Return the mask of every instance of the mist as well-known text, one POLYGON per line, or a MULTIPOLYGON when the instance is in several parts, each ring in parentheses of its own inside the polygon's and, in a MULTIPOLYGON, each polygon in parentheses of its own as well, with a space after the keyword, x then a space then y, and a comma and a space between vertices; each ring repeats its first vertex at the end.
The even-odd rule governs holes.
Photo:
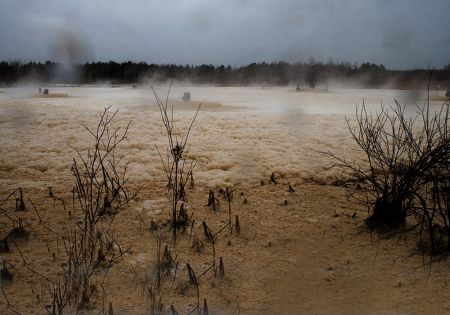
MULTIPOLYGON (((312 60, 307 63, 288 63, 284 62, 266 63, 254 63, 240 67, 206 65, 194 66, 187 65, 183 66, 174 64, 162 65, 130 62, 118 63, 112 61, 80 64, 69 62, 57 63, 48 61, 43 63, 0 62, 0 86, 8 86, 28 84, 34 82, 41 85, 56 84, 73 84, 77 85, 96 84, 147 86, 154 84, 164 84, 170 82, 180 85, 251 86, 269 87, 274 86, 295 86, 298 91, 325 91, 331 88, 381 88, 404 89, 425 89, 428 85, 429 73, 431 69, 420 69, 404 71, 386 69, 383 64, 364 63, 360 65, 347 63, 335 63, 331 60, 326 64, 312 60)), ((431 89, 450 89, 449 81, 450 67, 446 65, 445 69, 433 69, 430 85, 431 89)), ((69 42, 66 49, 60 49, 63 53, 72 57, 66 57, 65 60, 73 60, 78 55, 66 53, 75 50, 73 42, 69 42)))

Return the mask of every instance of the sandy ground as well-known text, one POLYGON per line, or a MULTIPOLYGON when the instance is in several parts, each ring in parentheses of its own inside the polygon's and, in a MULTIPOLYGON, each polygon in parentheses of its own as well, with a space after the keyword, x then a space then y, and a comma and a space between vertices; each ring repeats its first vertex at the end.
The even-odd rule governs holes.
MULTIPOLYGON (((394 97, 403 102, 418 101, 420 93, 379 90, 340 90, 327 93, 297 93, 289 88, 266 89, 255 88, 177 87, 171 92, 177 125, 185 131, 198 103, 204 103, 192 132, 190 158, 199 162, 194 174, 197 187, 188 191, 188 208, 197 222, 192 235, 205 242, 200 222, 205 221, 216 232, 228 219, 224 198, 219 196, 223 209, 215 214, 206 206, 209 189, 213 189, 218 196, 220 187, 230 187, 234 190, 233 215, 240 215, 241 235, 232 234, 226 229, 218 237, 216 253, 223 258, 226 272, 223 280, 208 273, 200 279, 200 297, 208 301, 210 314, 274 314, 450 314, 450 294, 447 287, 448 264, 443 261, 427 265, 427 258, 415 253, 416 239, 410 235, 394 235, 383 237, 368 232, 362 227, 367 210, 346 200, 345 189, 331 185, 340 172, 326 169, 330 161, 322 152, 331 151, 349 158, 360 157, 346 131, 345 115, 353 115, 356 104, 364 100, 374 112, 381 102, 390 103, 394 97), (191 104, 178 101, 184 91, 190 91, 193 97, 191 104), (267 185, 272 171, 277 175, 278 185, 267 185), (289 183, 295 190, 294 194, 287 191, 289 183), (267 184, 259 186, 262 178, 267 184)), ((141 295, 139 278, 154 273, 156 241, 142 225, 137 213, 147 222, 168 218, 169 206, 165 196, 163 172, 155 146, 165 149, 163 128, 151 92, 147 89, 96 87, 70 88, 53 88, 56 93, 69 97, 37 98, 33 89, 5 89, 0 98, 0 194, 5 196, 17 187, 23 187, 26 198, 32 198, 42 210, 43 223, 39 224, 37 216, 31 209, 19 214, 9 209, 8 214, 22 217, 29 223, 30 239, 12 246, 12 252, 0 256, 12 264, 14 283, 2 286, 13 308, 23 314, 45 313, 46 281, 27 267, 49 278, 55 275, 61 249, 52 230, 59 231, 70 221, 61 206, 43 198, 51 185, 57 195, 70 200, 72 183, 70 167, 74 152, 71 146, 83 149, 90 147, 81 123, 93 126, 105 105, 119 110, 117 123, 123 125, 132 120, 129 138, 120 151, 130 163, 131 186, 141 189, 138 200, 117 216, 114 225, 120 239, 133 250, 109 271, 105 304, 112 302, 116 314, 145 314, 150 303, 141 295), (24 265, 17 245, 26 261, 24 265)), ((166 308, 172 303, 180 313, 187 314, 196 302, 194 289, 182 296, 179 289, 188 279, 185 263, 189 262, 198 273, 206 269, 212 258, 210 246, 200 255, 193 251, 187 232, 173 250, 180 264, 176 280, 172 287, 169 279, 162 300, 166 308)), ((11 229, 11 222, 4 216, 0 219, 2 236, 11 229)), ((0 313, 11 313, 3 296, 0 300, 0 313)))

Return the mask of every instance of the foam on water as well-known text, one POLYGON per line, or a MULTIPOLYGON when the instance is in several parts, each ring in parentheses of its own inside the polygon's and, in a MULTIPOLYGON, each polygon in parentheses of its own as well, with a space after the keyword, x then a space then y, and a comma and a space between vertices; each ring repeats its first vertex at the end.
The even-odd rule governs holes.
MULTIPOLYGON (((258 183, 260 179, 268 176, 273 172, 299 181, 331 182, 340 175, 336 170, 326 170, 331 160, 321 152, 331 151, 347 158, 360 156, 347 130, 345 117, 354 115, 356 105, 364 100, 370 111, 378 110, 381 102, 392 105, 394 97, 403 103, 411 103, 410 110, 415 111, 413 93, 388 90, 337 90, 326 93, 295 92, 295 88, 213 87, 184 86, 171 88, 170 103, 174 104, 176 127, 185 132, 199 102, 203 105, 191 134, 191 148, 188 156, 199 161, 194 175, 197 183, 210 186, 258 183), (183 92, 191 92, 192 103, 180 102, 183 92)), ((148 88, 116 87, 53 87, 49 92, 69 94, 67 98, 33 98, 35 88, 5 89, 0 95, 0 133, 2 140, 0 151, 0 182, 3 187, 18 182, 24 187, 70 180, 70 163, 75 155, 71 146, 86 150, 90 144, 81 122, 94 127, 103 108, 109 105, 121 109, 117 118, 117 124, 126 125, 128 120, 132 120, 128 141, 124 144, 121 152, 130 163, 130 176, 139 182, 164 180, 163 171, 155 145, 164 151, 166 138, 152 91, 148 88)), ((165 98, 167 86, 155 88, 161 97, 165 98)))

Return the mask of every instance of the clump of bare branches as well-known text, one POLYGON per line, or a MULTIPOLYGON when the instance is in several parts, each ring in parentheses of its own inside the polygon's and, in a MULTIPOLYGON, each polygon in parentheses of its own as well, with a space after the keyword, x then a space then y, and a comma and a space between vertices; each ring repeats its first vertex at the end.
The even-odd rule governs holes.
POLYGON ((90 224, 94 224, 98 222, 101 217, 116 214, 127 205, 130 201, 136 197, 137 192, 128 190, 127 185, 129 178, 127 172, 129 164, 116 154, 117 147, 127 138, 128 129, 131 123, 131 120, 125 128, 118 127, 114 127, 112 123, 118 111, 111 112, 110 107, 106 107, 104 111, 100 114, 100 118, 95 130, 83 124, 83 126, 91 136, 93 140, 92 148, 88 149, 85 155, 76 148, 74 148, 78 155, 79 160, 73 159, 72 170, 75 181, 75 188, 76 200, 86 220, 90 224))
POLYGON ((108 229, 101 228, 97 226, 89 228, 84 227, 80 228, 76 227, 63 235, 65 262, 61 265, 62 271, 62 276, 53 283, 51 289, 54 304, 67 307, 72 311, 78 311, 82 309, 94 306, 101 297, 104 281, 112 265, 125 255, 130 249, 130 247, 125 247, 119 243, 116 236, 108 229), (101 270, 101 275, 97 274, 101 270))
POLYGON ((337 166, 350 173, 350 178, 344 182, 349 189, 351 196, 361 200, 367 204, 370 208, 368 223, 372 227, 387 226, 392 227, 404 223, 411 207, 411 203, 414 196, 414 191, 419 183, 421 176, 413 171, 417 162, 418 162, 406 140, 413 126, 413 120, 407 120, 404 113, 405 108, 397 103, 396 107, 381 106, 381 112, 376 114, 368 113, 364 104, 356 110, 357 127, 352 129, 350 119, 347 120, 348 127, 353 138, 365 155, 368 163, 349 161, 333 155, 337 162, 332 166, 337 166))
MULTIPOLYGON (((146 274, 140 282, 143 294, 148 298, 151 314, 159 314, 169 310, 166 306, 170 306, 171 314, 178 314, 174 305, 164 305, 163 300, 168 289, 172 288, 176 280, 179 263, 176 255, 177 245, 182 244, 182 232, 190 227, 190 231, 188 243, 196 253, 201 254, 205 252, 206 243, 211 244, 212 256, 211 264, 197 273, 194 269, 192 262, 186 263, 186 268, 189 279, 178 283, 176 287, 179 294, 184 295, 188 294, 191 289, 195 289, 196 302, 194 308, 187 314, 198 313, 209 314, 207 300, 203 300, 203 308, 200 303, 200 279, 206 275, 209 271, 213 272, 214 277, 225 278, 224 262, 222 258, 216 260, 216 245, 219 234, 229 227, 232 233, 232 214, 231 205, 234 193, 228 188, 222 192, 228 203, 228 222, 213 234, 206 222, 202 222, 202 227, 206 237, 205 243, 193 234, 195 222, 192 215, 188 215, 188 202, 186 194, 186 188, 189 182, 193 190, 194 184, 193 171, 196 165, 196 161, 188 159, 189 148, 189 135, 198 114, 200 106, 196 110, 195 114, 185 132, 179 137, 180 131, 174 129, 173 107, 169 107, 168 99, 170 91, 170 87, 164 102, 153 89, 167 137, 168 149, 165 157, 156 146, 163 166, 167 181, 168 198, 171 203, 171 216, 170 221, 159 224, 152 219, 149 230, 156 239, 156 268, 154 274, 146 274), (168 240, 166 233, 171 233, 171 243, 162 246, 162 240, 168 240), (166 285, 169 278, 171 282, 170 288, 166 285), (164 229, 167 225, 171 229, 164 229)), ((220 202, 211 190, 208 196, 208 206, 215 212, 220 211, 220 202)), ((143 225, 147 226, 143 218, 138 214, 139 219, 143 225)), ((239 221, 237 217, 237 228, 239 233, 239 221)), ((135 271, 138 279, 142 278, 135 271)))
MULTIPOLYGON (((62 234, 63 248, 63 259, 61 276, 51 283, 50 292, 52 299, 52 314, 76 313, 83 309, 94 307, 104 294, 103 284, 111 266, 121 258, 129 251, 131 247, 125 247, 120 243, 111 226, 116 215, 127 206, 129 202, 135 198, 137 193, 128 189, 127 163, 123 163, 122 158, 118 157, 116 151, 118 147, 127 137, 127 133, 131 122, 123 130, 119 127, 113 127, 113 121, 118 111, 111 113, 108 106, 100 115, 99 121, 95 129, 91 129, 87 126, 83 125, 93 139, 93 144, 86 153, 74 148, 78 155, 78 161, 74 158, 71 170, 75 181, 72 207, 75 213, 80 219, 77 223, 62 234)), ((60 198, 55 196, 50 188, 47 198, 60 201, 65 209, 65 202, 60 198)))
MULTIPOLYGON (((422 117, 427 117, 426 126, 427 133, 423 136, 426 140, 427 146, 426 150, 428 159, 423 162, 427 164, 427 170, 425 175, 423 187, 420 192, 416 194, 416 199, 414 205, 415 214, 420 226, 420 235, 421 243, 423 246, 424 232, 427 232, 426 237, 430 246, 429 251, 432 254, 439 254, 450 251, 450 133, 450 127, 448 123, 450 111, 448 100, 436 113, 430 114, 428 109, 422 113, 422 117)), ((417 148, 417 142, 412 143, 417 148)))
POLYGON ((179 202, 185 200, 186 196, 186 185, 189 179, 193 186, 193 170, 196 165, 196 161, 188 161, 187 157, 190 147, 188 144, 189 135, 198 114, 201 105, 199 105, 191 122, 186 132, 180 139, 175 135, 174 127, 173 107, 169 107, 168 99, 170 91, 170 86, 165 101, 160 98, 154 89, 152 89, 160 111, 162 121, 164 125, 167 137, 168 147, 168 153, 165 160, 157 147, 157 149, 161 159, 168 182, 167 187, 170 193, 172 224, 172 238, 175 243, 177 236, 179 212, 178 207, 179 202))
POLYGON ((394 228, 404 224, 409 216, 416 218, 421 238, 428 236, 432 253, 436 253, 438 244, 443 243, 446 251, 450 250, 450 234, 449 189, 450 177, 449 166, 450 162, 449 111, 449 102, 443 103, 441 107, 436 108, 430 105, 429 98, 423 106, 418 106, 414 116, 406 112, 407 107, 396 102, 393 107, 381 106, 381 111, 375 114, 369 113, 364 104, 356 109, 356 127, 352 127, 352 122, 347 118, 347 123, 352 137, 366 157, 365 162, 349 161, 328 152, 334 159, 333 167, 340 167, 349 176, 341 183, 349 189, 349 196, 353 197, 367 205, 369 212, 367 223, 370 228, 394 228))

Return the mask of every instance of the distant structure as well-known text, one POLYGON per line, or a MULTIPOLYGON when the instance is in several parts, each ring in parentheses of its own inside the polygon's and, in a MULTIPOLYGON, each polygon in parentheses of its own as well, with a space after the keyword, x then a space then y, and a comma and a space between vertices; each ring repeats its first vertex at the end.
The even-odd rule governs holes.
POLYGON ((185 92, 182 98, 183 101, 187 102, 191 100, 191 96, 189 92, 185 92))
POLYGON ((43 94, 48 95, 49 94, 49 90, 48 89, 44 89, 43 92, 43 94))

